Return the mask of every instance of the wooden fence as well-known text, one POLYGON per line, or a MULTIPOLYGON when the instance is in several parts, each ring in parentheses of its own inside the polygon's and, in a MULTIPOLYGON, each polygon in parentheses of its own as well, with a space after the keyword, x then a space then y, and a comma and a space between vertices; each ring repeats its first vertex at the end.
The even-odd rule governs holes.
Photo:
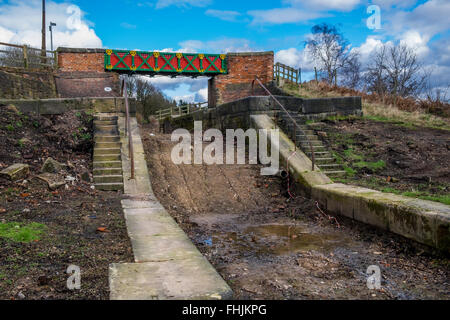
POLYGON ((177 107, 173 107, 165 109, 162 109, 158 110, 156 114, 158 119, 161 120, 170 117, 177 117, 181 116, 186 115, 199 110, 204 107, 208 105, 208 102, 200 102, 202 103, 198 103, 183 105, 177 107))
POLYGON ((274 66, 274 78, 277 82, 277 86, 279 83, 280 79, 284 79, 292 82, 297 84, 302 82, 301 81, 301 69, 296 69, 278 62, 274 66))
POLYGON ((25 45, 20 45, 0 42, 0 65, 10 67, 19 67, 27 69, 30 68, 57 68, 57 55, 56 51, 45 50, 45 54, 43 54, 43 50, 35 48, 25 45))

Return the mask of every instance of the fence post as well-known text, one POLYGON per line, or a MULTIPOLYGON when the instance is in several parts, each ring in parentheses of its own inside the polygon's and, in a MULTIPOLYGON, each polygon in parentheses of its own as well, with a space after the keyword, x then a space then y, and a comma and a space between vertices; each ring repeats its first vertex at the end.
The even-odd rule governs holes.
POLYGON ((28 60, 28 50, 27 45, 23 45, 23 53, 24 63, 24 67, 27 69, 29 65, 28 60))

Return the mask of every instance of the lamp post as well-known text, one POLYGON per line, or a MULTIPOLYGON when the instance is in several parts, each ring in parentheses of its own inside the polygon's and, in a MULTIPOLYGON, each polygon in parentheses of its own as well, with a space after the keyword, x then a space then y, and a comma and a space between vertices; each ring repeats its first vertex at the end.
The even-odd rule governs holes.
POLYGON ((53 51, 53 40, 52 31, 52 27, 55 27, 56 25, 56 23, 50 22, 49 29, 50 33, 51 47, 51 51, 53 51))

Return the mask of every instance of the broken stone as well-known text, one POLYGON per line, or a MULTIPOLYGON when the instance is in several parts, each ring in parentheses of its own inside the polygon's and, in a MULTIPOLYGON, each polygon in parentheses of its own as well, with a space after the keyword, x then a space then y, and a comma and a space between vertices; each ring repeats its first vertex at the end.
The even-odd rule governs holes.
POLYGON ((42 181, 46 182, 50 190, 55 190, 62 186, 66 183, 62 177, 56 174, 48 173, 43 173, 43 174, 36 176, 36 178, 42 181))
POLYGON ((56 173, 62 170, 64 165, 55 160, 51 158, 47 158, 47 159, 44 163, 41 169, 41 172, 48 173, 56 173))
POLYGON ((1 171, 0 170, 0 175, 6 176, 8 178, 13 181, 23 179, 27 177, 29 173, 29 165, 25 164, 17 163, 1 171))
POLYGON ((80 175, 81 179, 86 182, 91 182, 90 174, 88 170, 83 170, 81 174, 80 175))
POLYGON ((19 111, 15 105, 9 104, 11 105, 9 105, 5 108, 10 111, 15 112, 17 114, 19 114, 19 111))

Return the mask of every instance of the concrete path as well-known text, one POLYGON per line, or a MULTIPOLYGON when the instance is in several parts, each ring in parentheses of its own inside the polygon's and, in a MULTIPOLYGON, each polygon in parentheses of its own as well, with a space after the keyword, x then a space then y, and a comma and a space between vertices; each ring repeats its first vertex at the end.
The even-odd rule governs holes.
POLYGON ((128 139, 124 136, 125 121, 124 117, 119 117, 119 129, 121 133, 125 199, 121 200, 128 232, 131 242, 136 263, 119 263, 111 264, 109 272, 110 298, 114 300, 144 300, 177 299, 232 299, 232 291, 226 283, 211 265, 202 255, 155 197, 152 191, 143 147, 136 118, 131 118, 132 137, 135 161, 135 180, 130 180, 130 164, 128 150, 128 139))

